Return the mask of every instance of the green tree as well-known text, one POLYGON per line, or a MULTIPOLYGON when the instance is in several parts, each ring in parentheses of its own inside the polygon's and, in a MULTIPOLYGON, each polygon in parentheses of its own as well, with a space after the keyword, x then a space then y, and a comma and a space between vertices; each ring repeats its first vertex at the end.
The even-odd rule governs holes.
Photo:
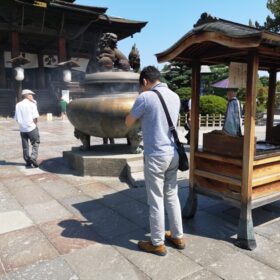
POLYGON ((279 32, 280 30, 280 0, 268 0, 266 6, 271 12, 272 13, 274 17, 267 16, 266 20, 263 25, 262 25, 256 21, 255 25, 257 28, 269 30, 273 32, 279 32))
POLYGON ((190 99, 192 94, 192 90, 191 87, 180 87, 182 88, 178 88, 175 92, 177 93, 181 100, 183 100, 190 99))
MULTIPOLYGON (((161 72, 162 76, 162 81, 167 83, 170 88, 174 91, 180 96, 181 100, 188 99, 191 95, 191 86, 192 72, 191 68, 186 65, 185 63, 181 62, 171 62, 170 64, 166 64, 163 68, 161 72)), ((214 66, 210 66, 211 74, 202 74, 201 79, 203 80, 204 90, 205 94, 212 94, 214 89, 210 86, 215 82, 223 79, 228 76, 228 66, 222 65, 216 65, 214 66)))
POLYGON ((213 114, 217 115, 221 114, 224 115, 226 111, 227 103, 226 99, 218 96, 212 95, 205 95, 200 97, 200 113, 203 115, 210 114, 208 115, 213 115, 213 114))

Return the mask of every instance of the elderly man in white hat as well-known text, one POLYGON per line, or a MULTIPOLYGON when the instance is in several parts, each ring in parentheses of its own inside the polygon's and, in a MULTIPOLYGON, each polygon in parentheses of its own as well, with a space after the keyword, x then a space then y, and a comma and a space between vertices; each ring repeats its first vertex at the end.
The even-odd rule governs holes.
POLYGON ((26 163, 26 167, 38 167, 37 159, 38 155, 38 150, 40 142, 40 138, 39 131, 37 125, 37 120, 39 115, 36 102, 33 98, 34 92, 28 89, 23 89, 22 94, 23 100, 16 104, 15 119, 18 122, 22 141, 23 157, 26 163), (31 155, 29 155, 29 140, 32 146, 32 150, 31 155))

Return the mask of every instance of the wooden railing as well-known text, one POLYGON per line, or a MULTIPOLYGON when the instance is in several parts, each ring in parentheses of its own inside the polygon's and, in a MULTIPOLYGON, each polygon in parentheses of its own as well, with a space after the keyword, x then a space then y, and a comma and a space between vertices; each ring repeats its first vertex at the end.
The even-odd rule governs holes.
MULTIPOLYGON (((202 116, 204 115, 199 115, 199 126, 202 127, 222 127, 224 122, 224 116, 220 114, 221 115, 208 115, 202 116)), ((186 116, 185 115, 181 115, 180 118, 179 125, 182 126, 184 125, 186 116)), ((242 122, 244 122, 244 119, 242 119, 242 122)))

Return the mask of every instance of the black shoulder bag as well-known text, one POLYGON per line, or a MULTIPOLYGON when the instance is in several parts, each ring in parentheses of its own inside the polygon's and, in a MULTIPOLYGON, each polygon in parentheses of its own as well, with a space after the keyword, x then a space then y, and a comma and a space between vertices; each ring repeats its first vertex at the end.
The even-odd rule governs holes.
POLYGON ((170 130, 173 136, 175 143, 177 147, 177 151, 179 155, 179 164, 178 169, 182 171, 185 171, 189 169, 189 167, 188 158, 183 145, 180 141, 178 137, 177 132, 172 122, 171 118, 169 114, 168 109, 164 100, 162 96, 158 90, 153 89, 153 90, 157 95, 159 98, 161 102, 166 115, 167 120, 169 127, 170 130))

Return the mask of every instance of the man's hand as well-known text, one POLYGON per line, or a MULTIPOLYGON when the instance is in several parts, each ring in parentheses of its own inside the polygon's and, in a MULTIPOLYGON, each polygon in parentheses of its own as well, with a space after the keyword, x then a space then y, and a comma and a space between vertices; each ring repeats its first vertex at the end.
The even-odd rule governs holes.
POLYGON ((132 127, 137 120, 137 119, 130 114, 128 115, 127 116, 125 120, 125 124, 128 128, 132 127))

